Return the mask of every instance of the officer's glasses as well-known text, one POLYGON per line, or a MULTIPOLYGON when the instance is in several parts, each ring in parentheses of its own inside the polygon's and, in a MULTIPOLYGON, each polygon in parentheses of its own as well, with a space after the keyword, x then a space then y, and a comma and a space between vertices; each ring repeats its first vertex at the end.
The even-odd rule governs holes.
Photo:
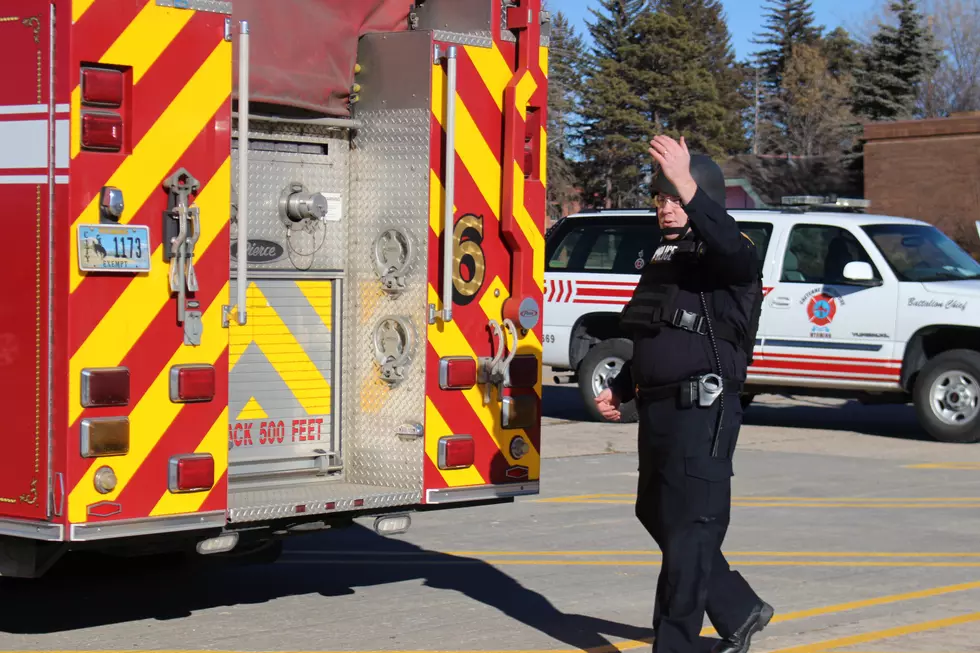
POLYGON ((678 196, 661 194, 657 194, 654 198, 655 203, 657 207, 662 208, 666 205, 668 201, 673 203, 677 206, 681 206, 682 202, 680 197, 678 196))

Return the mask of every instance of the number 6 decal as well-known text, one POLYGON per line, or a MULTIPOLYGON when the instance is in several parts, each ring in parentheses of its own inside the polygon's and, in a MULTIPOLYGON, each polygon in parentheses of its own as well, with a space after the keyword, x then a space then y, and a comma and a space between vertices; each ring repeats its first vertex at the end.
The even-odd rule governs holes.
POLYGON ((486 270, 485 256, 481 246, 483 241, 483 217, 470 214, 460 217, 453 230, 454 245, 453 289, 454 303, 461 305, 469 304, 478 293, 484 282, 486 270))

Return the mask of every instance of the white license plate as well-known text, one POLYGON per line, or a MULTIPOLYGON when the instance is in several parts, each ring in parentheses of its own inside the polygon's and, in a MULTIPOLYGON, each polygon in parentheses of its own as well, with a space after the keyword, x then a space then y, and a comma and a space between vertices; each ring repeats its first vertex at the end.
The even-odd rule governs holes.
POLYGON ((129 225, 101 224, 99 225, 79 225, 78 230, 78 261, 80 270, 86 272, 141 272, 150 270, 150 239, 148 226, 129 225))

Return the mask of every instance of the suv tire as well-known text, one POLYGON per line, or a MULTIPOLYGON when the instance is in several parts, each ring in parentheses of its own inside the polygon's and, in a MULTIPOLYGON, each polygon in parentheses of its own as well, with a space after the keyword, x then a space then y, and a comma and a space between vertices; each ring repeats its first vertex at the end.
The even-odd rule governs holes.
MULTIPOLYGON (((579 388, 586 411, 593 421, 610 421, 603 418, 595 404, 595 399, 608 385, 610 379, 621 370, 625 362, 631 359, 633 346, 631 341, 620 337, 603 341, 590 349, 579 365, 577 375, 579 388)), ((634 400, 620 404, 620 423, 630 423, 638 421, 634 400)))
POLYGON ((944 352, 930 359, 919 372, 913 391, 913 399, 919 423, 935 440, 952 443, 980 443, 980 351, 959 349, 944 352))

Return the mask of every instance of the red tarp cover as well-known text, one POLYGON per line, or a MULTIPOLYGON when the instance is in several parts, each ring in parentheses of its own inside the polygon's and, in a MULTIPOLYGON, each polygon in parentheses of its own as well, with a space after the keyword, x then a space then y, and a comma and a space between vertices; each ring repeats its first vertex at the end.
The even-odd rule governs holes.
POLYGON ((238 20, 249 20, 250 36, 250 101, 300 108, 345 117, 349 115, 346 105, 353 78, 359 37, 365 33, 407 30, 411 0, 233 0, 233 13, 235 35, 234 74, 236 98, 238 86, 238 20))

